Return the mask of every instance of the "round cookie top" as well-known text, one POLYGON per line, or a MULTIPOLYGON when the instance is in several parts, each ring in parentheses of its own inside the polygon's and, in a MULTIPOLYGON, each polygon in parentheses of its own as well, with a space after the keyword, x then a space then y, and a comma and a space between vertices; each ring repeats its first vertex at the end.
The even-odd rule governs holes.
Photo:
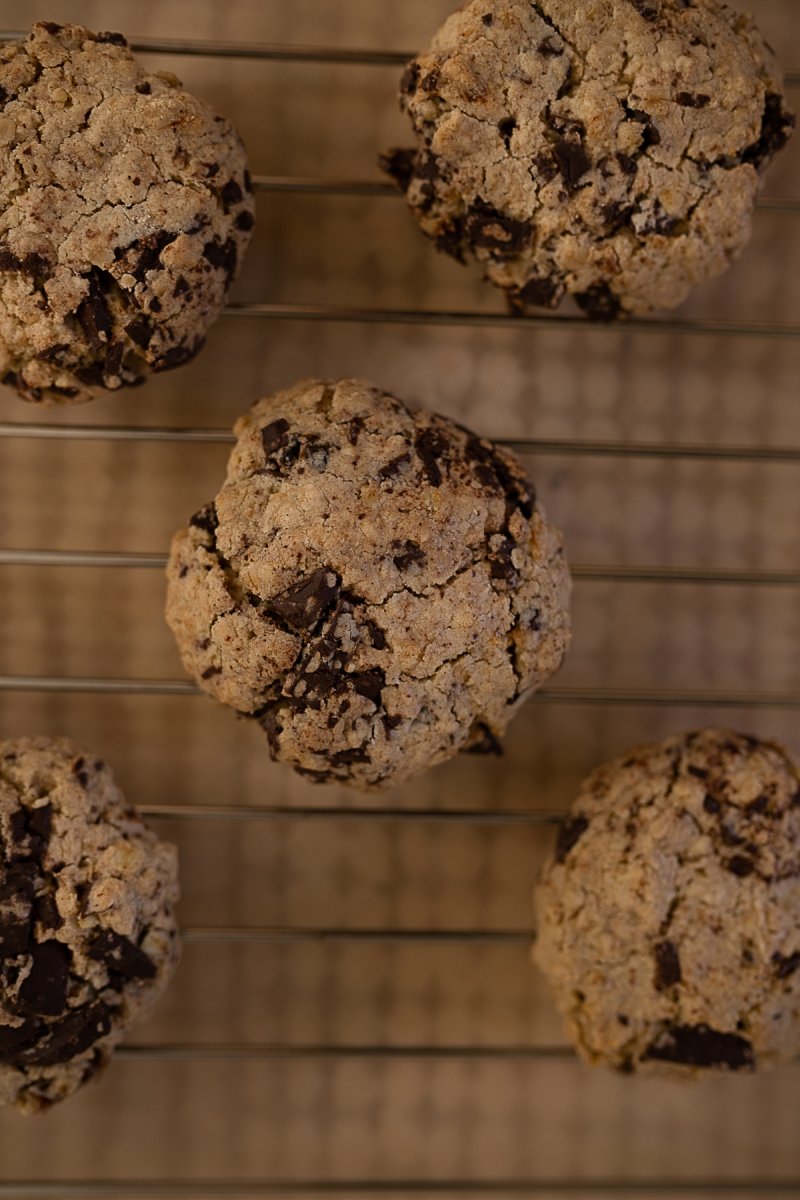
POLYGON ((0 742, 0 1101, 28 1112, 44 1108, 72 1094, 107 1062, 113 1049, 131 1025, 146 1016, 177 962, 178 942, 173 908, 178 896, 175 848, 159 841, 124 800, 107 766, 62 739, 35 738, 0 742))
POLYGON ((548 524, 518 461, 509 453, 440 416, 410 409, 394 397, 355 379, 334 383, 309 381, 261 401, 238 424, 226 483, 216 500, 175 536, 170 560, 167 615, 187 669, 205 691, 264 725, 272 754, 317 781, 338 780, 363 789, 389 786, 466 748, 493 748, 522 699, 560 666, 569 638, 569 578, 559 534, 548 524))
POLYGON ((794 128, 773 54, 751 20, 716 0, 474 0, 447 19, 427 53, 412 61, 403 78, 400 97, 418 138, 417 149, 389 152, 381 163, 400 183, 423 230, 456 259, 476 256, 519 312, 537 306, 555 307, 569 293, 589 315, 601 319, 679 305, 693 286, 721 273, 749 239, 759 176, 794 128))
POLYGON ((744 1070, 792 1061, 800 1051, 800 778, 793 762, 779 745, 713 728, 642 748, 595 771, 584 783, 536 891, 538 934, 533 956, 548 978, 570 1035, 584 1059, 623 1070, 695 1074, 704 1069, 744 1070))
POLYGON ((103 390, 141 383, 149 374, 179 365, 195 355, 222 306, 254 226, 251 186, 243 147, 232 125, 184 90, 175 75, 145 72, 120 34, 92 34, 81 26, 37 23, 27 40, 0 46, 0 379, 32 403, 73 403, 88 400, 103 390))

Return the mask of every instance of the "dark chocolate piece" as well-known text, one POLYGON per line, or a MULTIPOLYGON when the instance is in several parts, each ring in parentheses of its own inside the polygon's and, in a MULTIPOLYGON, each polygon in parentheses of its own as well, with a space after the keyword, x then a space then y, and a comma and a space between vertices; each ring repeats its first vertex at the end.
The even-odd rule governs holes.
POLYGON ((676 99, 678 104, 685 107, 700 108, 706 107, 710 102, 710 96, 700 93, 691 93, 683 91, 677 94, 676 99))
POLYGON ((682 1065, 713 1068, 725 1067, 733 1070, 754 1069, 755 1059, 751 1043, 737 1034, 719 1032, 702 1023, 694 1026, 680 1025, 666 1025, 643 1054, 643 1060, 670 1062, 682 1065))
POLYGON ((679 953, 675 944, 668 939, 655 945, 654 953, 656 966, 655 975, 655 988, 660 991, 666 990, 680 983, 682 979, 682 974, 679 953))
POLYGON ((226 211, 243 201, 244 195, 241 187, 235 179, 230 179, 220 191, 220 196, 226 211))
POLYGON ((600 321, 611 321, 618 317, 622 311, 621 302, 606 283, 595 284, 585 292, 576 294, 575 299, 580 308, 585 312, 590 319, 600 321))
POLYGON ((403 571, 415 564, 421 565, 425 563, 427 556, 420 546, 412 540, 392 542, 392 550, 398 552, 393 554, 393 562, 398 569, 403 571))
POLYGON ((719 814, 722 810, 722 803, 709 793, 704 796, 703 807, 708 814, 715 815, 719 814))
POLYGON ((231 282, 236 272, 238 261, 238 251, 236 241, 230 236, 223 244, 218 237, 205 244, 203 251, 203 257, 214 267, 225 271, 227 282, 231 282))
POLYGON ((219 524, 218 516, 213 502, 207 505, 192 516, 189 523, 192 526, 202 530, 214 538, 219 524))
POLYGON ((69 973, 72 961, 72 951, 61 942, 50 940, 35 945, 29 950, 32 963, 31 970, 20 986, 19 999, 26 1009, 38 1015, 60 1016, 65 1008, 69 973))
POLYGON ((401 471, 404 466, 410 463, 411 457, 409 452, 405 452, 392 460, 378 471, 378 479, 381 481, 387 481, 397 476, 401 471))
POLYGON ((282 593, 268 601, 267 608, 297 632, 303 632, 313 628, 324 614, 339 597, 341 585, 340 578, 329 568, 323 566, 282 593))
POLYGON ((21 1053, 18 1060, 26 1065, 51 1066, 66 1062, 82 1054, 110 1032, 112 1025, 111 1009, 103 1002, 99 1000, 71 1011, 56 1024, 49 1027, 49 1036, 30 1050, 21 1053))
POLYGON ((285 418, 280 418, 261 429, 261 437, 265 455, 269 458, 286 445, 288 441, 289 422, 285 418))
POLYGON ((745 150, 741 157, 741 162, 750 163, 760 170, 785 146, 795 126, 795 117, 786 110, 781 96, 771 93, 766 96, 760 137, 758 141, 745 150))
POLYGON ((557 838, 555 853, 555 859, 557 863, 563 863, 572 849, 589 827, 589 822, 587 818, 581 815, 565 819, 560 826, 557 838))
POLYGON ((502 745, 497 737, 485 722, 476 722, 470 732, 470 740, 465 751, 470 754, 501 757, 503 753, 502 745))
POLYGON ((731 873, 740 878, 745 878, 752 874, 756 869, 756 865, 752 858, 742 855, 734 855, 726 864, 727 868, 731 873))
POLYGON ((530 278, 524 286, 510 293, 510 304, 515 311, 524 312, 527 307, 531 306, 552 308, 559 298, 559 287, 552 279, 544 278, 530 278))
POLYGON ((377 706, 380 704, 381 694, 385 684, 385 673, 377 668, 371 670, 345 675, 345 679, 357 693, 370 700, 377 706))
POLYGON ((105 43, 114 45, 120 47, 127 47, 128 43, 126 39, 121 33, 105 31, 97 34, 95 40, 99 43, 105 43))
POLYGON ((414 447, 416 452, 422 463, 424 473, 431 486, 437 488, 441 485, 443 476, 440 461, 444 456, 448 446, 448 442, 442 434, 432 427, 427 427, 416 436, 414 447))
POLYGON ((128 938, 111 930, 105 930, 95 936, 88 952, 90 958, 101 963, 111 971, 115 972, 126 980, 139 979, 147 980, 155 978, 157 972, 155 964, 145 952, 128 938))
POLYGON ((237 230, 247 232, 253 229, 256 224, 254 215, 249 210, 243 210, 236 218, 234 225, 237 230))
POLYGON ((787 956, 781 954, 776 952, 772 957, 772 961, 775 967, 775 972, 778 979, 783 980, 787 979, 800 969, 800 951, 787 956))
POLYGON ((582 126, 581 133, 558 136, 553 145, 553 153, 557 164, 568 190, 575 190, 583 177, 591 167, 591 160, 582 141, 582 126))
POLYGON ((514 255, 523 249, 530 241, 532 228, 528 222, 519 220, 503 214, 478 197, 468 211, 466 219, 466 237, 473 246, 490 250, 494 256, 500 258, 514 255))
POLYGON ((645 19, 649 21, 655 21, 660 16, 661 10, 660 0, 628 0, 632 5, 640 14, 645 19))

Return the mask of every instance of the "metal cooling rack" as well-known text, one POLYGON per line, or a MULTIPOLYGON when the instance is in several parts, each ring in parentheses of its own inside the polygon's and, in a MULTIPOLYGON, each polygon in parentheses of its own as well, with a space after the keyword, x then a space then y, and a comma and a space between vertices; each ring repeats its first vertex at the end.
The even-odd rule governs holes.
MULTIPOLYGON (((361 1180, 186 1180, 0 1181, 0 1199, 29 1200, 51 1198, 172 1198, 341 1195, 598 1195, 800 1195, 800 1179, 499 1179, 495 1180, 454 1179, 361 1180)), ((124 1046, 116 1055, 119 1059, 169 1061, 332 1059, 557 1060, 573 1058, 571 1047, 538 1045, 178 1044, 124 1046)), ((552 811, 317 807, 221 804, 214 806, 139 806, 147 817, 188 823, 297 820, 440 825, 550 827, 560 820, 552 811)), ((407 942, 527 945, 531 934, 517 929, 214 927, 195 926, 183 929, 186 944, 249 943, 269 944, 407 942)), ((584 318, 554 315, 520 317, 498 312, 363 308, 236 302, 226 308, 226 316, 292 321, 528 328, 589 328, 584 318)), ((800 447, 751 446, 556 439, 506 439, 501 443, 522 452, 544 456, 781 464, 800 464, 800 447)), ((545 686, 531 703, 746 709, 800 710, 800 692, 777 694, 545 686)), ((148 39, 133 40, 131 48, 142 53, 289 63, 400 66, 414 53, 283 45, 148 39)), ((572 564, 573 578, 590 581, 800 589, 800 572, 572 564)), ((17 423, 0 423, 0 439, 206 443, 232 443, 232 434, 222 429, 17 423)), ((32 692, 196 696, 200 691, 185 680, 0 675, 0 692, 32 692)), ((625 332, 800 340, 800 325, 744 321, 656 318, 625 321, 625 332)), ((19 566, 163 570, 165 554, 0 549, 0 567, 19 566)), ((400 200, 398 190, 383 181, 254 175, 256 192, 359 196, 400 200)), ((800 198, 767 196, 757 202, 760 210, 800 215, 800 198)), ((800 69, 785 74, 789 87, 800 88, 800 69)), ((26 37, 26 32, 0 31, 0 41, 26 37)))

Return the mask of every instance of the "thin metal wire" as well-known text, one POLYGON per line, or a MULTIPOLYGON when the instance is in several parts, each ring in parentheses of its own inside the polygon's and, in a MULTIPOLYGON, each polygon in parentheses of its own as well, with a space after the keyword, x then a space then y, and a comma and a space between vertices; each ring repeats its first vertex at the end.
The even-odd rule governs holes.
MULTIPOLYGON (((402 194, 396 185, 380 178, 368 179, 350 179, 296 176, 258 175, 253 177, 254 191, 269 194, 283 193, 363 197, 375 197, 401 199, 402 194)), ((786 196, 762 196, 756 199, 756 209, 780 213, 800 213, 800 199, 786 196)))
POLYGON ((315 820, 328 821, 442 824, 469 824, 494 827, 512 826, 523 827, 554 826, 561 822, 562 813, 542 810, 479 810, 345 807, 328 805, 317 807, 220 805, 216 806, 162 805, 138 806, 141 813, 151 819, 190 821, 248 821, 315 820))
POLYGON ((214 944, 263 943, 272 944, 343 943, 393 943, 416 942, 439 944, 502 944, 525 947, 532 941, 533 933, 525 930, 457 929, 318 928, 314 929, 303 929, 280 927, 189 927, 181 930, 184 943, 201 945, 214 944))
MULTIPOLYGON (((786 465, 800 463, 800 447, 719 445, 560 439, 514 438, 496 438, 497 443, 519 453, 538 456, 570 456, 705 460, 736 463, 761 462, 786 465)), ((60 440, 174 442, 210 444, 232 444, 235 439, 230 430, 141 426, 63 425, 10 422, 0 422, 0 438, 60 440)))
POLYGON ((611 1196, 680 1194, 704 1198, 710 1195, 751 1195, 758 1200, 767 1195, 800 1196, 800 1179, 703 1179, 681 1178, 673 1181, 629 1178, 607 1179, 472 1179, 317 1180, 291 1179, 225 1181, 141 1179, 137 1181, 106 1180, 14 1181, 0 1183, 0 1197, 4 1200, 87 1200, 95 1196, 106 1200, 136 1200, 140 1197, 153 1197, 158 1200, 245 1198, 256 1196, 342 1196, 365 1195, 400 1196, 413 1194, 433 1196, 485 1195, 492 1196, 576 1195, 591 1194, 611 1196))
POLYGON ((325 1060, 355 1059, 360 1060, 388 1059, 455 1060, 573 1061, 576 1057, 573 1048, 565 1046, 503 1045, 478 1045, 473 1043, 464 1045, 361 1045, 324 1043, 299 1045, 283 1044, 194 1044, 128 1045, 116 1051, 115 1058, 131 1061, 265 1061, 306 1059, 325 1060))
MULTIPOLYGON (((800 693, 724 693, 637 689, 574 687, 555 688, 546 686, 529 698, 529 702, 568 705, 610 705, 615 706, 793 710, 800 709, 800 693)), ((202 696, 201 690, 188 681, 16 675, 0 675, 0 692, 81 693, 147 695, 202 696)))
POLYGON ((230 303, 222 314, 237 318, 250 318, 317 323, 374 324, 503 329, 532 329, 565 332, 578 329, 585 333, 601 331, 606 334, 709 335, 739 338, 763 338, 779 340, 797 340, 800 336, 800 325, 706 319, 689 320, 673 318, 655 319, 633 318, 616 322, 587 322, 585 318, 555 314, 523 316, 503 311, 477 311, 367 308, 309 304, 247 303, 230 303))
MULTIPOLYGON (((782 587, 800 587, 800 571, 732 570, 728 569, 582 565, 578 564, 571 567, 573 579, 584 582, 603 582, 735 586, 782 587)), ((96 551, 0 550, 0 566, 97 568, 164 569, 168 560, 167 554, 156 554, 96 551)))

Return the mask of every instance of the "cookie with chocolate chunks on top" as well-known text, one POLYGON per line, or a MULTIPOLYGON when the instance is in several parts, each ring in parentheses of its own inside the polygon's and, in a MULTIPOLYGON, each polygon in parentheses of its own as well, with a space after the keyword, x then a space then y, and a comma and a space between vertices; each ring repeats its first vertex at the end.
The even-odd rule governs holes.
POLYGON ((499 752, 501 736, 524 698, 559 668, 569 641, 569 579, 560 536, 548 522, 520 463, 508 451, 438 415, 421 411, 360 380, 311 381, 261 401, 238 424, 225 487, 174 538, 168 571, 167 615, 186 668, 204 691, 262 726, 271 754, 317 782, 341 782, 365 790, 389 787, 463 750, 499 752))
POLYGON ((177 897, 176 851, 149 831, 120 793, 106 764, 62 739, 33 738, 0 742, 0 1102, 28 1112, 46 1108, 70 1096, 109 1062, 112 1052, 128 1030, 148 1014, 172 975, 179 952, 174 907, 177 897))
POLYGON ((589 318, 604 321, 681 304, 693 286, 719 275, 748 243, 760 177, 791 135, 794 123, 775 56, 753 21, 716 0, 471 0, 445 20, 426 51, 406 66, 400 85, 401 107, 410 119, 416 145, 386 151, 380 165, 403 192, 420 227, 440 249, 463 263, 476 258, 491 281, 504 290, 514 313, 556 307, 569 296, 589 318))
POLYGON ((244 148, 232 124, 190 94, 170 72, 149 72, 135 58, 121 33, 92 33, 80 26, 40 21, 25 40, 0 45, 0 209, 0 381, 34 404, 77 404, 111 390, 143 383, 150 375, 188 362, 201 348, 209 328, 219 315, 253 233, 254 201, 244 148))
POLYGON ((745 1072, 794 1062, 800 1052, 800 774, 785 749, 773 743, 726 730, 707 729, 636 750, 598 769, 586 780, 559 834, 536 891, 537 939, 533 955, 549 981, 568 1034, 583 1059, 624 1072, 696 1076, 712 1071, 745 1072))

